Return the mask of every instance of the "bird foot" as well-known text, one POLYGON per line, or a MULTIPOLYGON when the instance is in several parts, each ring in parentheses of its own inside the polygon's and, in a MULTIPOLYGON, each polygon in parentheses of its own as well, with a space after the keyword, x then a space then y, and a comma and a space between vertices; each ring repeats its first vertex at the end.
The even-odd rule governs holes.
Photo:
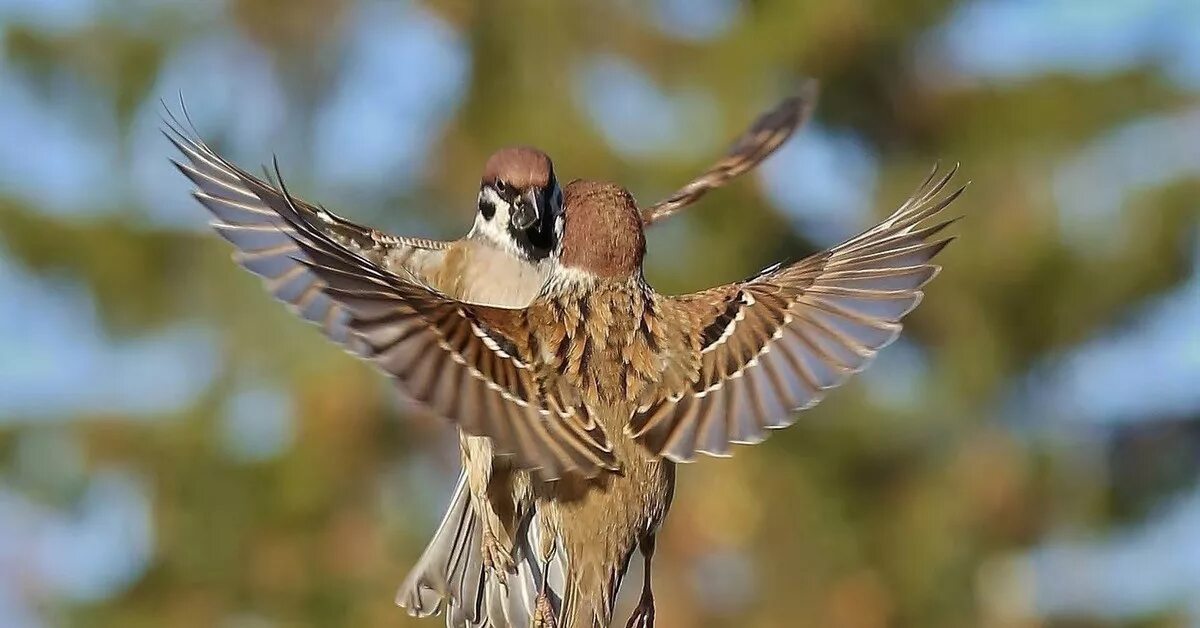
POLYGON ((503 544, 488 530, 484 530, 481 543, 482 559, 485 568, 495 575, 500 584, 507 584, 507 575, 515 571, 515 563, 509 549, 503 544))
POLYGON ((532 624, 533 628, 557 628, 557 621, 554 615, 553 607, 547 594, 543 592, 536 597, 532 624))
POLYGON ((643 596, 626 625, 626 628, 654 628, 655 612, 653 598, 643 596))

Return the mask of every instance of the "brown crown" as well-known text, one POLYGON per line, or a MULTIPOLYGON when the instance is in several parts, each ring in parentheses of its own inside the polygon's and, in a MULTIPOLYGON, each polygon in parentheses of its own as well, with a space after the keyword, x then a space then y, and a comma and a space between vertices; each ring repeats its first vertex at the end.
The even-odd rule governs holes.
POLYGON ((494 152, 486 162, 482 179, 482 184, 491 184, 501 181, 520 190, 535 188, 543 188, 549 184, 552 178, 553 167, 549 156, 537 149, 529 147, 507 147, 494 152))
POLYGON ((572 182, 564 189, 563 224, 560 261, 563 266, 580 269, 600 277, 625 277, 639 269, 645 252, 645 242, 640 212, 631 194, 616 184, 577 180, 572 182))

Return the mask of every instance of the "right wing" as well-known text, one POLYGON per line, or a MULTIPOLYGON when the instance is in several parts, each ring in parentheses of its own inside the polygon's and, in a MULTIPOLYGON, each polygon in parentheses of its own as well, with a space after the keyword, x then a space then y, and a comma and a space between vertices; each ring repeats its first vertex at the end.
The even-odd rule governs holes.
POLYGON ((669 299, 700 344, 692 382, 638 408, 625 430, 654 453, 678 462, 692 461, 697 453, 727 456, 733 443, 760 443, 768 432, 794 423, 797 412, 818 403, 828 391, 868 365, 878 352, 900 334, 903 317, 920 303, 925 285, 940 271, 932 260, 953 238, 938 235, 956 219, 938 219, 939 214, 962 193, 962 187, 942 196, 954 170, 937 180, 932 172, 922 187, 888 218, 846 242, 793 263, 772 268, 749 280, 669 299))
MULTIPOLYGON (((343 307, 322 293, 320 279, 302 262, 303 254, 292 238, 294 231, 272 208, 273 200, 282 200, 281 192, 273 183, 259 179, 226 160, 196 136, 185 132, 177 119, 170 115, 163 133, 188 162, 171 161, 196 187, 192 194, 212 215, 211 226, 238 249, 232 257, 239 265, 262 278, 265 286, 272 295, 288 304, 302 317, 321 326, 328 337, 360 354, 363 347, 347 328, 348 314, 343 307)), ((353 223, 321 208, 293 198, 295 208, 328 237, 365 258, 383 266, 401 266, 420 276, 440 260, 449 242, 395 236, 353 223)))
POLYGON ((758 118, 751 127, 736 139, 725 155, 706 171, 683 186, 669 197, 642 211, 643 224, 648 226, 672 215, 697 201, 708 192, 726 185, 733 179, 752 169, 776 151, 793 133, 809 119, 816 105, 818 94, 818 83, 814 80, 808 80, 801 87, 797 94, 786 99, 774 108, 758 118))

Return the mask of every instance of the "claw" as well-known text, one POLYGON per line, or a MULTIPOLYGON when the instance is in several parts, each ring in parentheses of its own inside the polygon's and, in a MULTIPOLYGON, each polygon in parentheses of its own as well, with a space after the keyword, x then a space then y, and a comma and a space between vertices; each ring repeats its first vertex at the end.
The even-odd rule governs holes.
POLYGON ((536 598, 533 618, 532 623, 533 628, 557 628, 557 623, 550 600, 547 594, 543 591, 536 598))
POLYGON ((655 611, 653 599, 652 597, 643 596, 637 607, 626 625, 626 628, 653 628, 655 617, 655 611))
POLYGON ((497 540, 490 530, 485 529, 482 536, 481 548, 484 566, 494 575, 500 583, 506 584, 508 574, 515 572, 515 562, 510 551, 501 543, 497 540))

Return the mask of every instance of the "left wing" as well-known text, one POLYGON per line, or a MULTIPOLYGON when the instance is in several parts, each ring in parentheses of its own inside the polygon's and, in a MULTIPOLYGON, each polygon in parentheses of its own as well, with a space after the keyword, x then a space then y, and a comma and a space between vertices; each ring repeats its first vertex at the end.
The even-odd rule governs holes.
POLYGON ((931 239, 954 221, 949 219, 925 227, 920 224, 941 211, 961 194, 963 187, 938 199, 954 171, 934 182, 935 171, 912 197, 887 219, 850 240, 790 265, 771 269, 750 280, 664 301, 678 310, 677 319, 692 325, 691 333, 700 338, 700 353, 693 382, 638 408, 625 430, 655 453, 679 462, 692 460, 697 452, 718 456, 728 455, 731 443, 756 443, 766 438, 767 430, 785 427, 796 420, 796 413, 818 403, 827 391, 866 367, 879 350, 898 337, 902 318, 920 302, 923 288, 940 270, 930 262, 953 238, 931 239))
POLYGON ((305 255, 301 262, 324 283, 323 291, 352 314, 348 324, 366 346, 365 356, 393 378, 407 395, 437 415, 456 423, 467 434, 491 438, 498 454, 514 456, 518 467, 537 471, 544 479, 555 479, 569 472, 591 477, 604 469, 615 470, 616 464, 606 434, 596 421, 564 397, 553 381, 554 374, 539 372, 532 359, 538 347, 532 346, 524 309, 509 309, 461 303, 424 286, 417 277, 402 278, 333 240, 298 210, 280 179, 280 197, 270 205, 290 226, 289 234, 305 255))
MULTIPOLYGON (((196 187, 192 194, 212 215, 211 225, 217 233, 236 247, 233 258, 239 265, 260 277, 268 291, 305 319, 319 325, 328 337, 358 353, 362 346, 347 328, 349 316, 345 309, 320 291, 323 283, 300 261, 305 256, 292 238, 296 232, 272 209, 284 199, 277 186, 254 176, 223 158, 193 133, 188 133, 169 112, 163 133, 187 161, 171 161, 196 187)), ((294 210, 328 237, 360 255, 381 264, 396 264, 418 272, 428 264, 439 260, 449 242, 395 236, 351 222, 324 209, 293 198, 294 210)))

